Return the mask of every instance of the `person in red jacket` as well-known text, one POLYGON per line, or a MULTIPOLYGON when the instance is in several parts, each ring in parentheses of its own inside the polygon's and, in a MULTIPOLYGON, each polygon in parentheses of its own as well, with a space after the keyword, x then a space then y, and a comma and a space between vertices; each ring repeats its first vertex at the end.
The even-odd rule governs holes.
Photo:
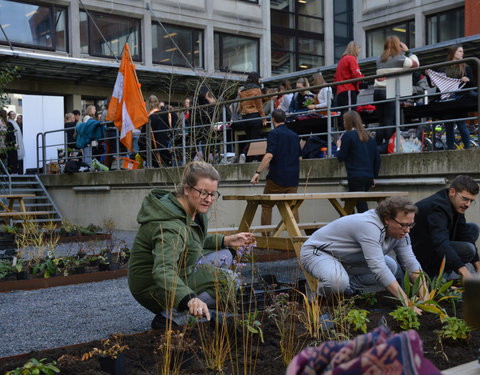
MULTIPOLYGON (((338 63, 334 78, 334 82, 338 82, 357 78, 364 77, 360 70, 357 60, 358 55, 360 51, 360 47, 358 43, 352 40, 347 46, 345 51, 342 57, 338 63)), ((336 105, 339 106, 344 106, 348 105, 348 108, 342 108, 340 112, 344 113, 355 109, 354 105, 357 103, 357 94, 359 90, 360 81, 355 83, 349 83, 338 85, 336 89, 337 90, 336 105)))

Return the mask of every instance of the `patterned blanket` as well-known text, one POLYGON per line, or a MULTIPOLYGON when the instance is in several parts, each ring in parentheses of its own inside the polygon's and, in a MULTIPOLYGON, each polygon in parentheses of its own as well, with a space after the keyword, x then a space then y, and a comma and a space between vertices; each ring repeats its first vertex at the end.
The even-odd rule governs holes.
POLYGON ((354 340, 341 342, 335 341, 325 342, 318 347, 310 347, 305 349, 294 358, 287 368, 286 375, 314 375, 361 374, 378 375, 382 374, 397 375, 421 375, 425 374, 434 375, 442 373, 423 355, 422 343, 416 331, 410 330, 397 334, 393 334, 385 327, 380 327, 369 333, 358 336, 354 340))

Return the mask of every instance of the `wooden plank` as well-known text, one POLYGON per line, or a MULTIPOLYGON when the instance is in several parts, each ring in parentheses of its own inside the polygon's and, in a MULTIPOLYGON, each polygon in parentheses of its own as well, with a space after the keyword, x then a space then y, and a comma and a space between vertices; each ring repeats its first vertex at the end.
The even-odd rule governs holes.
POLYGON ((280 250, 289 251, 294 251, 295 249, 293 244, 290 238, 286 237, 279 237, 259 236, 255 237, 257 243, 257 247, 260 248, 280 250))
POLYGON ((240 222, 239 228, 239 232, 246 232, 250 230, 250 227, 255 215, 258 206, 258 202, 247 202, 247 206, 240 222))
POLYGON ((34 211, 26 212, 13 211, 9 212, 0 212, 0 217, 13 217, 32 216, 52 215, 55 213, 48 211, 34 211))
POLYGON ((0 198, 15 198, 34 197, 37 195, 29 193, 24 193, 26 194, 0 194, 0 198))
MULTIPOLYGON (((297 224, 300 230, 315 230, 320 228, 328 224, 328 222, 311 222, 307 223, 299 223, 297 224)), ((239 232, 238 227, 226 227, 224 228, 212 228, 208 230, 208 233, 218 233, 227 235, 234 234, 239 232)), ((257 233, 270 232, 276 229, 278 225, 260 225, 256 226, 250 226, 250 232, 257 233)))
POLYGON ((408 192, 394 191, 388 192, 342 192, 320 193, 305 193, 283 194, 259 194, 249 195, 245 194, 237 195, 225 195, 221 197, 225 200, 235 200, 258 201, 281 201, 288 200, 292 201, 295 200, 318 199, 348 199, 355 198, 363 200, 376 200, 393 196, 408 196, 408 192))

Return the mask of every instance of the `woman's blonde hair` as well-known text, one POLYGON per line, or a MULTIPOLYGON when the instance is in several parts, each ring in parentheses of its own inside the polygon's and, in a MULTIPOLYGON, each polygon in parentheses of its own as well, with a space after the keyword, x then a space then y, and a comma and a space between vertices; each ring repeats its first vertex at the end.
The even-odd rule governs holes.
POLYGON ((304 86, 302 87, 309 88, 310 86, 307 78, 303 77, 299 77, 301 78, 298 78, 296 82, 299 83, 300 83, 304 86))
POLYGON ((381 55, 381 59, 382 63, 387 61, 389 57, 394 57, 402 53, 400 46, 400 39, 396 36, 390 36, 386 38, 384 45, 384 50, 382 54, 381 55))
POLYGON ((348 111, 343 115, 344 127, 346 131, 354 129, 358 132, 359 139, 362 142, 368 142, 369 138, 373 137, 364 127, 360 115, 355 111, 348 111))
POLYGON ((320 72, 316 72, 318 73, 314 73, 312 77, 312 84, 313 86, 326 84, 326 82, 323 76, 320 72))
POLYGON ((351 41, 347 46, 342 56, 349 55, 353 56, 356 58, 357 58, 360 50, 360 46, 357 42, 353 41, 351 41))
POLYGON ((95 113, 93 111, 94 109, 96 113, 96 109, 95 105, 88 105, 86 109, 86 115, 91 115, 89 116, 94 117, 95 115, 95 113))
POLYGON ((158 107, 160 103, 159 99, 154 95, 151 95, 148 100, 148 106, 149 110, 151 110, 158 107))
POLYGON ((201 161, 193 161, 188 163, 183 171, 181 183, 176 193, 177 196, 181 196, 184 195, 185 187, 192 187, 196 186, 200 178, 207 178, 216 181, 220 181, 220 176, 218 172, 211 164, 201 161))

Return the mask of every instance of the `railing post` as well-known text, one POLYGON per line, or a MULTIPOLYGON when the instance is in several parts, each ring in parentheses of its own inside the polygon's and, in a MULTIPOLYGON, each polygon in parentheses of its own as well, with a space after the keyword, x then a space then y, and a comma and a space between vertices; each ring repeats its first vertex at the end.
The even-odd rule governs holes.
POLYGON ((42 172, 43 170, 42 174, 46 174, 46 140, 45 142, 46 137, 45 133, 42 133, 42 172))
POLYGON ((120 160, 119 155, 120 141, 119 132, 117 127, 115 127, 115 136, 116 148, 116 152, 117 166, 121 167, 120 166, 120 160))
POLYGON ((222 112, 222 119, 223 123, 222 127, 223 141, 223 163, 226 164, 227 164, 227 129, 226 125, 227 125, 226 111, 226 107, 224 106, 223 105, 222 112))
POLYGON ((400 151, 400 83, 399 76, 395 76, 395 110, 396 126, 395 130, 396 134, 395 139, 395 153, 399 153, 400 151))
POLYGON ((327 148, 327 156, 330 157, 332 156, 332 146, 331 148, 332 141, 331 126, 332 122, 331 115, 331 90, 328 90, 327 93, 327 143, 328 141, 327 148))
POLYGON ((151 147, 152 143, 151 122, 151 119, 149 116, 149 119, 146 125, 146 164, 147 168, 152 168, 152 151, 151 147))
POLYGON ((185 119, 185 115, 183 115, 182 118, 182 166, 185 166, 187 162, 187 158, 186 139, 186 132, 185 119))

